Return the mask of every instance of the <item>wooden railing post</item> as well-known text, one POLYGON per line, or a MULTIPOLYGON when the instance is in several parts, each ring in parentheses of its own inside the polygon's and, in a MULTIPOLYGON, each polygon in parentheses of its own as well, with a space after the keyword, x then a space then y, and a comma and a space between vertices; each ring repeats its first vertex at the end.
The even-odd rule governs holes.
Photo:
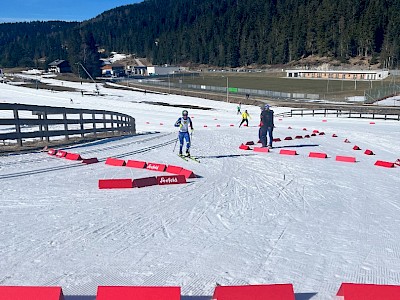
POLYGON ((67 115, 66 111, 64 109, 63 115, 64 127, 65 135, 65 139, 68 140, 69 140, 68 130, 67 115))
POLYGON ((49 127, 47 115, 47 111, 45 108, 43 111, 43 117, 46 136, 46 141, 48 144, 50 140, 49 133, 49 127))
POLYGON ((93 131, 94 137, 97 137, 96 127, 96 123, 95 119, 96 119, 95 113, 92 113, 93 131))
POLYGON ((14 116, 15 122, 15 127, 17 135, 17 142, 19 147, 22 147, 22 143, 21 132, 19 116, 18 109, 13 109, 14 116))
POLYGON ((110 114, 111 126, 112 131, 112 135, 115 135, 114 125, 113 114, 110 114))
POLYGON ((80 125, 81 137, 84 138, 84 127, 83 118, 83 114, 81 111, 79 115, 80 117, 80 125))

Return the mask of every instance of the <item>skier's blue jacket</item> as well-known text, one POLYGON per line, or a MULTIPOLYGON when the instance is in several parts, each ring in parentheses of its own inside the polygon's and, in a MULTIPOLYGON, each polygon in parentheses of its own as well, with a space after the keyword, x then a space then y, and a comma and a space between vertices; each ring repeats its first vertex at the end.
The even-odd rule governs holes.
POLYGON ((190 117, 185 118, 181 117, 176 121, 175 126, 176 127, 180 127, 179 132, 188 132, 189 130, 189 126, 193 131, 193 125, 190 117))

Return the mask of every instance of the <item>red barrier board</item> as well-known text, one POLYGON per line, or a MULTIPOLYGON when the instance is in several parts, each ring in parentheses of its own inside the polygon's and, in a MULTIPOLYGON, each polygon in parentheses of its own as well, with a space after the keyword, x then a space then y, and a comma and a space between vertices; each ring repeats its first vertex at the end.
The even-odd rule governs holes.
POLYGON ((376 122, 371 122, 368 124, 374 125, 375 123, 376 122))
POLYGON ((126 164, 127 167, 138 168, 142 169, 146 168, 147 165, 146 162, 142 161, 130 160, 128 160, 126 164))
POLYGON ((97 158, 95 156, 94 158, 84 159, 83 158, 82 163, 86 164, 90 164, 97 163, 99 162, 97 158))
POLYGON ((247 141, 245 145, 254 145, 255 144, 254 141, 248 141, 248 143, 247 141))
POLYGON ((285 137, 284 141, 285 140, 292 140, 292 137, 285 137))
POLYGON ((291 150, 281 149, 279 154, 286 155, 297 155, 297 152, 295 150, 291 150))
POLYGON ((319 135, 325 135, 325 132, 320 132, 319 135))
POLYGON ((322 122, 327 122, 327 120, 325 119, 323 119, 322 122))
POLYGON ((118 159, 114 158, 107 158, 106 162, 105 163, 106 165, 119 166, 125 166, 126 164, 125 160, 118 159))
POLYGON ((306 131, 307 131, 307 128, 304 128, 301 130, 306 131))
POLYGON ((299 135, 294 138, 296 139, 303 139, 303 136, 299 135))
POLYGON ((147 163, 146 169, 155 171, 164 172, 166 168, 166 165, 165 164, 151 163, 147 163))
POLYGON ((184 175, 186 179, 191 178, 196 178, 196 176, 193 171, 185 169, 182 169, 182 170, 179 175, 184 175))
POLYGON ((313 133, 319 133, 319 130, 313 130, 313 133))
POLYGON ((294 290, 292 284, 274 284, 272 285, 259 285, 237 286, 218 286, 216 287, 213 295, 212 300, 259 300, 263 299, 274 300, 295 300, 294 290))
POLYGON ((304 138, 310 138, 310 135, 305 135, 304 138))
POLYGON ((265 147, 254 147, 253 151, 258 152, 269 152, 269 148, 265 147))
POLYGON ((143 286, 99 286, 97 292, 96 300, 180 300, 181 292, 180 287, 143 286))
POLYGON ((377 160, 374 165, 388 168, 394 168, 395 163, 393 162, 389 162, 385 161, 377 160))
POLYGON ((362 149, 358 146, 356 144, 353 148, 353 150, 360 150, 362 149))
POLYGON ((290 127, 289 125, 288 129, 292 129, 291 125, 290 127))
POLYGON ((55 156, 61 158, 66 156, 67 154, 67 152, 62 150, 59 150, 56 154, 55 156))
POLYGON ((345 143, 349 143, 351 142, 347 139, 345 139, 344 141, 345 143))
POLYGON ((133 187, 132 180, 133 179, 100 179, 98 183, 98 184, 99 189, 114 189, 131 188, 133 187))
POLYGON ((356 162, 356 158, 355 157, 343 156, 336 156, 336 161, 347 162, 355 163, 356 162))
POLYGON ((309 157, 316 158, 327 158, 327 154, 325 153, 314 152, 310 152, 309 155, 309 157))
POLYGON ((171 175, 169 176, 157 176, 158 185, 164 185, 177 184, 181 184, 186 183, 186 177, 183 175, 171 175))
POLYGON ((147 178, 142 178, 134 179, 133 182, 133 187, 136 188, 140 188, 150 186, 158 185, 157 178, 155 177, 145 177, 147 178))
POLYGON ((234 127, 235 125, 234 124, 230 124, 230 127, 234 127))
POLYGON ((63 292, 61 287, 50 287, 28 286, 0 286, 0 300, 43 300, 64 300, 63 292))
POLYGON ((243 142, 239 147, 239 149, 246 150, 251 150, 251 149, 248 145, 244 145, 243 142))
POLYGON ((342 283, 340 288, 336 296, 342 296, 346 300, 396 300, 400 299, 400 286, 390 285, 365 284, 364 284, 342 283))
POLYGON ((217 124, 216 127, 221 127, 221 125, 219 124, 217 124))
POLYGON ((339 137, 335 134, 333 134, 332 137, 339 137))
POLYGON ((166 170, 167 173, 176 174, 180 174, 183 168, 178 166, 168 165, 167 169, 166 170))
POLYGON ((316 133, 312 133, 311 136, 317 136, 317 134, 316 133))
POLYGON ((66 159, 71 160, 82 160, 81 156, 79 154, 73 153, 67 153, 65 157, 66 159))
POLYGON ((273 142, 281 142, 281 139, 279 138, 275 138, 274 137, 273 142))
POLYGON ((374 155, 373 151, 368 149, 366 150, 365 150, 364 154, 369 155, 374 155))
POLYGON ((47 153, 50 155, 56 155, 57 151, 58 150, 53 149, 49 149, 47 153))

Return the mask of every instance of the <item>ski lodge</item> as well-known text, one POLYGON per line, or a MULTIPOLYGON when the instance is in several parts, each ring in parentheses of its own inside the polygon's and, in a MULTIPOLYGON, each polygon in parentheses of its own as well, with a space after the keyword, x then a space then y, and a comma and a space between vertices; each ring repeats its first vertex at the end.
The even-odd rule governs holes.
POLYGON ((389 76, 389 70, 350 70, 352 71, 334 70, 286 70, 286 78, 292 78, 315 79, 321 79, 344 80, 356 80, 360 81, 365 80, 365 81, 378 80, 383 80, 389 76))

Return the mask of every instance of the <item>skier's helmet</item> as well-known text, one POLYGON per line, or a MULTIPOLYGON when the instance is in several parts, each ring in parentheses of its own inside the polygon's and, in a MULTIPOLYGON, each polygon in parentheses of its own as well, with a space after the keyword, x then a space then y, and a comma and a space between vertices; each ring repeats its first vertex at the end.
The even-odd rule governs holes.
POLYGON ((182 116, 188 116, 188 111, 187 110, 183 110, 182 112, 182 116))
POLYGON ((267 110, 271 107, 267 104, 265 104, 264 108, 267 110))

